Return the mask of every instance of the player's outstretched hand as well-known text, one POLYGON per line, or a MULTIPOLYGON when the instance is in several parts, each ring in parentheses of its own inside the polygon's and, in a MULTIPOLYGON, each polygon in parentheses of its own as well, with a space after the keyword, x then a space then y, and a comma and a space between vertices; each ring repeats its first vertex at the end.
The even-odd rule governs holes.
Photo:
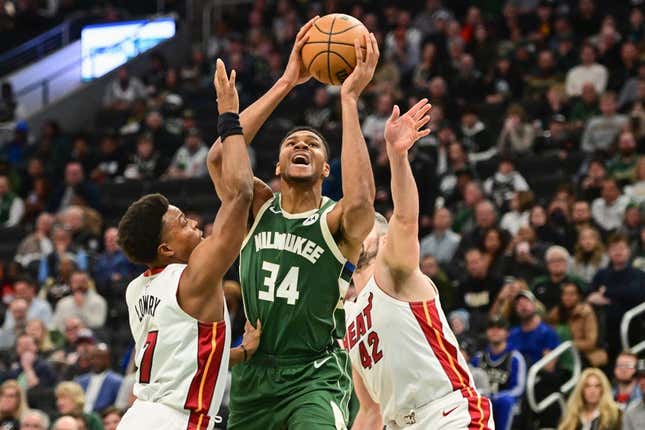
POLYGON ((418 102, 409 110, 404 115, 400 115, 399 107, 395 105, 391 115, 386 124, 384 135, 386 142, 386 148, 388 153, 406 153, 419 138, 426 136, 430 133, 430 128, 420 129, 430 121, 429 113, 431 106, 426 98, 418 102))
POLYGON ((310 28, 311 28, 319 17, 318 15, 307 22, 299 31, 296 36, 295 42, 289 57, 287 65, 283 74, 282 79, 292 87, 294 87, 307 81, 311 78, 311 75, 305 66, 302 60, 301 51, 304 45, 307 41, 309 37, 307 34, 310 28))
POLYGON ((364 58, 362 51, 360 39, 355 39, 354 43, 356 59, 356 65, 354 69, 345 80, 341 87, 341 97, 349 97, 357 99, 372 79, 377 65, 380 54, 377 41, 373 33, 362 36, 366 47, 366 53, 364 58))
POLYGON ((254 354, 259 346, 260 342, 261 332, 261 323, 259 319, 258 319, 255 327, 247 320, 245 324, 245 331, 243 337, 242 344, 246 350, 248 355, 247 360, 251 358, 254 354))
POLYGON ((236 72, 232 70, 229 77, 226 72, 225 66, 222 60, 218 58, 216 62, 216 70, 214 76, 214 84, 217 96, 218 110, 220 114, 228 112, 239 113, 239 99, 235 84, 236 72))

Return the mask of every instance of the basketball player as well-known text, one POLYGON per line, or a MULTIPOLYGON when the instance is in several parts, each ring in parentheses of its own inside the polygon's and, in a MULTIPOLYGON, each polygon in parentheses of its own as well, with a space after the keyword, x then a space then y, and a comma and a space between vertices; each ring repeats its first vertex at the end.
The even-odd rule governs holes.
POLYGON ((249 324, 242 347, 230 350, 230 325, 222 287, 222 278, 236 257, 246 231, 246 218, 252 199, 252 174, 246 148, 237 117, 238 99, 235 87, 235 72, 228 78, 222 62, 218 60, 215 80, 220 118, 218 129, 223 136, 221 169, 224 178, 220 188, 221 206, 214 222, 212 235, 205 239, 194 221, 188 219, 180 209, 169 204, 166 198, 158 194, 144 196, 129 207, 119 226, 119 243, 130 260, 148 266, 148 270, 129 284, 126 294, 130 326, 135 341, 137 376, 134 392, 137 400, 124 416, 118 428, 124 430, 157 429, 173 429, 205 430, 212 428, 226 387, 229 359, 231 365, 244 361, 257 347, 260 335, 249 324))
POLYGON ((349 349, 354 371, 355 389, 361 404, 353 429, 382 429, 384 422, 389 429, 431 430, 436 429, 493 429, 489 400, 481 397, 475 389, 472 377, 442 310, 435 284, 419 270, 418 218, 419 214, 418 192, 408 159, 408 152, 416 140, 428 134, 428 129, 420 130, 429 120, 430 105, 424 98, 401 117, 396 105, 385 129, 386 148, 391 171, 391 187, 394 209, 389 225, 383 216, 378 214, 374 228, 364 242, 363 251, 353 278, 358 296, 348 309, 347 329, 344 344, 349 349))
MULTIPOLYGON (((247 318, 262 320, 262 339, 259 349, 250 361, 234 368, 228 426, 229 430, 282 429, 298 430, 345 429, 348 418, 348 404, 351 394, 350 357, 337 344, 344 334, 343 298, 365 237, 372 228, 374 216, 373 205, 375 190, 368 151, 360 128, 357 105, 360 95, 372 78, 379 54, 375 36, 365 37, 366 54, 364 59, 357 40, 355 46, 357 65, 341 86, 342 124, 342 168, 343 198, 337 203, 322 196, 322 181, 329 173, 327 144, 321 134, 311 128, 298 128, 288 133, 281 143, 276 173, 280 178, 281 192, 273 195, 267 186, 256 180, 251 217, 253 221, 240 253, 240 277, 247 318)), ((296 85, 311 77, 301 63, 300 50, 306 41, 305 35, 313 20, 300 29, 283 77, 262 97, 239 115, 247 144, 283 97, 296 85)), ((215 178, 225 179, 218 166, 219 146, 216 142, 209 155, 209 168, 215 178)))

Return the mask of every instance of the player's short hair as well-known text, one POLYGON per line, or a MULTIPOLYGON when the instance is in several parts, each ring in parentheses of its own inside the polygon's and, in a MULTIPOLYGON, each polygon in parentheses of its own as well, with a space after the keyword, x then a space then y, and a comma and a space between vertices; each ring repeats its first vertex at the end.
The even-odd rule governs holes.
POLYGON ((387 219, 383 215, 378 212, 375 212, 375 225, 377 228, 377 232, 379 237, 380 237, 386 234, 388 230, 388 223, 387 219))
POLYGON ((118 244, 129 259, 133 262, 139 264, 148 264, 154 261, 157 256, 157 249, 161 241, 161 235, 163 223, 162 219, 169 206, 169 202, 166 197, 158 193, 144 196, 130 205, 126 212, 119 223, 118 230, 118 244))
POLYGON ((280 149, 283 144, 289 136, 297 132, 302 131, 308 131, 314 134, 321 139, 326 152, 326 159, 329 160, 330 154, 330 148, 328 143, 324 136, 317 130, 315 128, 307 126, 296 126, 288 131, 280 143, 280 149))

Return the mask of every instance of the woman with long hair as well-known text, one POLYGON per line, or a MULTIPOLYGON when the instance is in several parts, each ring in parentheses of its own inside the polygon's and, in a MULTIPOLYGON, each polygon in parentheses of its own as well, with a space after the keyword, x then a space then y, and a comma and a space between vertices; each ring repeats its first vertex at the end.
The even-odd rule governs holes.
POLYGON ((570 272, 584 280, 585 282, 590 283, 596 272, 601 268, 607 265, 608 261, 604 246, 599 235, 598 231, 590 227, 584 227, 580 229, 577 242, 575 248, 575 252, 572 265, 571 264, 570 272))
POLYGON ((58 412, 61 416, 68 415, 83 417, 87 424, 88 430, 103 430, 103 425, 99 416, 92 412, 88 413, 84 413, 85 399, 85 394, 81 386, 77 382, 66 381, 58 384, 55 389, 56 404, 58 412))
POLYGON ((594 368, 588 368, 583 371, 579 381, 569 398, 564 416, 557 430, 620 430, 622 418, 620 410, 612 398, 610 385, 608 379, 600 369, 594 368))
POLYGON ((54 345, 51 339, 50 334, 45 324, 42 320, 34 319, 28 321, 25 329, 26 333, 35 339, 39 352, 43 358, 48 359, 54 350, 54 345))
POLYGON ((498 227, 493 227, 485 231, 480 244, 480 248, 485 258, 491 274, 497 277, 502 278, 504 267, 504 256, 506 248, 508 244, 502 231, 498 227))
POLYGON ((583 295, 579 286, 574 283, 565 283, 561 288, 561 294, 559 304, 550 310, 547 316, 547 322, 555 327, 561 333, 565 331, 583 355, 584 359, 594 367, 604 366, 608 359, 606 351, 598 347, 598 321, 593 309, 589 304, 583 301, 583 295))
POLYGON ((4 430, 18 430, 20 427, 20 421, 23 416, 28 410, 26 396, 22 389, 16 380, 6 380, 0 387, 0 428, 4 430))

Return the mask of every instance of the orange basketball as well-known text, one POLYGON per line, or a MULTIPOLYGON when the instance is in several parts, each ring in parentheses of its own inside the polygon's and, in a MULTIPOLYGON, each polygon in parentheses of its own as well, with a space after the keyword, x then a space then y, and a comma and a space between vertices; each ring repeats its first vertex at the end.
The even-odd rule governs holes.
POLYGON ((302 56, 303 62, 309 72, 320 82, 333 85, 340 85, 353 70, 356 64, 356 58, 354 44, 354 40, 358 38, 363 49, 363 56, 366 56, 365 45, 363 35, 369 35, 368 30, 359 20, 351 16, 343 14, 329 14, 318 19, 307 33, 309 38, 302 49, 302 56))

